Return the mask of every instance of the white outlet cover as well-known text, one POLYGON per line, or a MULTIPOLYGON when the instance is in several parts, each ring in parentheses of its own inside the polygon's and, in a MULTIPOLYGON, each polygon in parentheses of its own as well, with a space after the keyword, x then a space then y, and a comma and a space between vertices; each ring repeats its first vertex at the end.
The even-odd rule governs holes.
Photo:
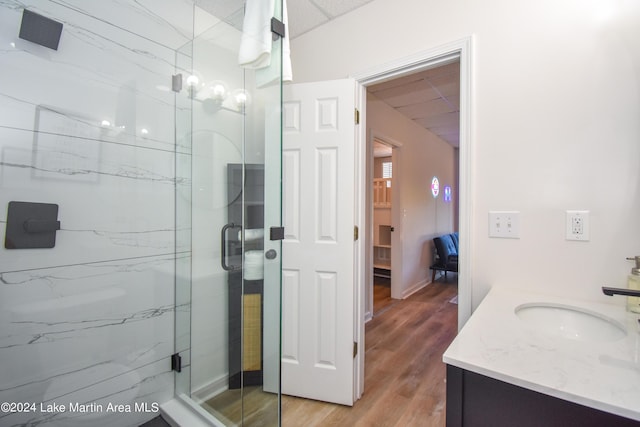
POLYGON ((579 241, 589 241, 590 237, 589 216, 589 210, 566 210, 566 219, 565 234, 566 240, 579 241))
POLYGON ((489 237, 519 239, 520 235, 519 231, 520 221, 519 216, 520 212, 516 211, 489 211, 489 237))

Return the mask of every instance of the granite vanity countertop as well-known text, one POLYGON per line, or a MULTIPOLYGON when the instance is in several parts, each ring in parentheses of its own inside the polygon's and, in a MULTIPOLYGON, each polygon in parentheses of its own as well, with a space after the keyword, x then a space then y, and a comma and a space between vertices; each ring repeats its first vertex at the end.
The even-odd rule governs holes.
POLYGON ((624 307, 510 289, 494 287, 485 298, 443 355, 443 361, 448 364, 531 390, 640 421, 640 334, 637 320, 640 315, 626 312, 624 307), (626 337, 611 342, 579 341, 536 330, 518 317, 515 308, 525 303, 544 303, 561 304, 585 309, 614 319, 626 329, 626 337))

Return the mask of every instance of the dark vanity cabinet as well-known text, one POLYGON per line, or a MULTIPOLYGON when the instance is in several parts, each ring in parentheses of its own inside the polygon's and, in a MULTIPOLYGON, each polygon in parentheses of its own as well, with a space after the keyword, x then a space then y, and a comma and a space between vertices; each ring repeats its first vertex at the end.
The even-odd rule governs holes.
POLYGON ((446 427, 568 427, 572 426, 587 427, 617 427, 640 426, 640 422, 537 392, 517 386, 447 364, 446 427))

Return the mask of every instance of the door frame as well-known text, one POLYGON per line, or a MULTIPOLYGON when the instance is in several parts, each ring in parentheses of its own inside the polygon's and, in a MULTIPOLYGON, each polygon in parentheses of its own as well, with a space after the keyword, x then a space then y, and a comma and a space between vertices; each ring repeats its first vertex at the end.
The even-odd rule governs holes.
MULTIPOLYGON (((361 123, 356 129, 355 142, 355 163, 354 168, 356 175, 355 204, 355 220, 361 227, 367 224, 367 164, 366 87, 374 84, 442 65, 457 59, 460 61, 460 132, 459 155, 459 231, 460 235, 458 289, 458 331, 462 328, 471 315, 472 309, 472 247, 473 226, 472 217, 473 207, 471 178, 473 174, 473 118, 472 103, 473 81, 472 77, 474 36, 470 35, 466 37, 393 61, 372 68, 350 76, 356 80, 356 108, 360 111, 361 123)), ((356 340, 361 349, 354 360, 354 401, 360 398, 364 390, 364 332, 367 269, 371 269, 372 265, 367 256, 367 247, 371 245, 370 236, 364 236, 356 244, 354 257, 355 265, 354 332, 356 340)))

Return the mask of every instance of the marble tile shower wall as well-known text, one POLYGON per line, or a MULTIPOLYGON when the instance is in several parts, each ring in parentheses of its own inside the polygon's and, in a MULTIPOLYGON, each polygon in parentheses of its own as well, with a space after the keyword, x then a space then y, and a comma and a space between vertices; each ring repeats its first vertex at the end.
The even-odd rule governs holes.
POLYGON ((0 231, 3 241, 8 201, 58 203, 61 226, 53 249, 0 250, 0 401, 35 404, 25 412, 0 412, 0 426, 136 426, 157 415, 155 405, 172 398, 174 378, 168 359, 174 350, 174 273, 176 258, 188 257, 188 249, 175 246, 175 187, 189 184, 175 176, 175 155, 189 156, 187 145, 176 146, 176 124, 175 95, 169 88, 175 69, 177 49, 193 39, 193 2, 188 0, 32 1, 0 0, 0 231), (24 8, 65 24, 57 52, 17 38, 24 8))

